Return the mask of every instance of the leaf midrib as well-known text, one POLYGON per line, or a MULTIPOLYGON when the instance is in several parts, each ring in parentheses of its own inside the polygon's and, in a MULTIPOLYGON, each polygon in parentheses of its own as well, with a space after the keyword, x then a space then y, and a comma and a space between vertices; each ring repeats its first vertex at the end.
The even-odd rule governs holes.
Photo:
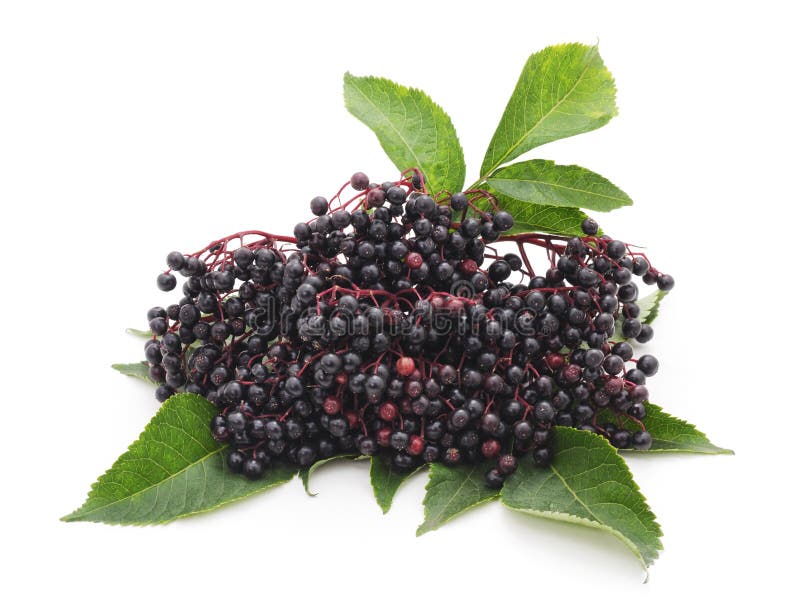
MULTIPOLYGON (((496 163, 475 183, 478 184, 484 181, 505 161, 505 157, 516 148, 546 119, 572 94, 577 86, 582 80, 590 66, 588 62, 573 85, 565 95, 526 132, 509 148, 502 155, 499 162, 496 163)), ((592 60, 597 53, 596 47, 592 47, 592 60)))
MULTIPOLYGON (((465 478, 461 482, 450 498, 447 499, 446 504, 442 507, 442 511, 437 514, 434 518, 435 518, 437 522, 441 519, 442 515, 459 493, 467 482, 467 481, 471 481, 472 476, 475 471, 477 467, 473 466, 467 474, 465 474, 465 478)), ((428 521, 428 518, 425 518, 426 522, 428 521)))
MULTIPOLYGON (((223 447, 213 451, 194 462, 191 463, 177 472, 169 475, 158 482, 152 484, 143 489, 130 494, 123 497, 100 506, 83 511, 80 509, 66 516, 65 519, 69 520, 76 519, 82 516, 101 511, 116 504, 130 500, 135 496, 140 495, 153 488, 156 488, 165 482, 174 478, 187 471, 191 468, 205 461, 216 454, 220 453, 225 448, 223 447)), ((208 481, 205 479, 204 484, 208 481)))
POLYGON ((527 179, 519 179, 517 178, 511 179, 503 177, 493 177, 487 182, 491 185, 496 184, 492 187, 503 190, 496 185, 499 182, 516 182, 529 183, 555 187, 566 190, 583 193, 592 196, 618 201, 626 204, 630 203, 630 199, 607 195, 600 192, 593 192, 551 181, 547 181, 527 179))
POLYGON ((594 520, 600 524, 604 524, 589 508, 581 499, 577 494, 571 487, 557 469, 551 464, 550 468, 553 473, 560 479, 564 486, 570 493, 574 498, 586 511, 594 520))
POLYGON ((383 113, 379 106, 375 104, 357 84, 356 84, 352 78, 350 81, 351 85, 355 88, 366 102, 377 111, 380 116, 384 117, 388 124, 400 139, 415 162, 415 166, 424 172, 421 160, 417 157, 410 145, 395 125, 387 114, 383 113))

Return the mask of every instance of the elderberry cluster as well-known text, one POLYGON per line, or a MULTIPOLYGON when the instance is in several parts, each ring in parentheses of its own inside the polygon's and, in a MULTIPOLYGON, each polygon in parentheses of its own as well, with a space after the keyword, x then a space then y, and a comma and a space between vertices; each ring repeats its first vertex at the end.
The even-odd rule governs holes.
POLYGON ((228 236, 193 254, 169 253, 167 271, 158 276, 158 287, 168 292, 178 286, 174 271, 186 277, 179 303, 147 312, 153 337, 144 348, 161 402, 180 390, 202 395, 220 408, 211 425, 213 438, 229 444, 228 466, 255 480, 273 463, 286 462, 305 467, 335 454, 388 455, 396 468, 405 469, 436 461, 451 464, 493 461, 485 480, 498 488, 525 458, 544 466, 552 460, 551 426, 559 425, 591 430, 621 448, 648 449, 652 440, 642 424, 648 392, 644 382, 658 370, 658 360, 647 354, 635 360, 630 338, 642 343, 653 337, 652 327, 641 322, 633 275, 666 291, 675 281, 653 269, 644 254, 634 254, 624 242, 597 235, 597 224, 588 218, 581 226, 586 236, 568 238, 537 234, 506 235, 515 221, 485 193, 456 193, 437 200, 425 192, 421 175, 415 171, 411 177, 378 185, 357 172, 348 184, 357 194, 346 202, 340 190, 331 202, 319 196, 310 202, 314 219, 296 224, 292 237, 252 231, 228 236), (543 275, 536 275, 525 247, 543 250, 549 263, 543 275), (502 244, 517 250, 500 256, 502 244))

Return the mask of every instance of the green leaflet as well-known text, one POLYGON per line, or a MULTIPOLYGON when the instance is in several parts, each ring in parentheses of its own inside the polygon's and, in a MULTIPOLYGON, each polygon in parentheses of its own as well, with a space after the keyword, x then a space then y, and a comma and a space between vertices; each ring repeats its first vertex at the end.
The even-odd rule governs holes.
POLYGON ((146 361, 140 361, 142 362, 122 364, 123 363, 111 364, 112 368, 125 375, 137 378, 147 382, 156 386, 156 382, 149 377, 149 367, 146 361))
POLYGON ((262 480, 251 481, 232 473, 225 465, 224 447, 211 438, 209 423, 218 410, 201 396, 183 393, 169 398, 132 445, 92 487, 86 501, 80 508, 64 517, 64 521, 91 521, 112 524, 148 524, 161 523, 212 509, 290 480, 296 473, 295 469, 282 466, 273 467, 262 480))
POLYGON ((309 481, 312 474, 321 467, 333 461, 342 460, 359 460, 367 457, 362 457, 357 454, 351 454, 342 454, 319 460, 315 462, 308 468, 299 470, 299 474, 300 478, 306 492, 310 496, 316 496, 318 493, 311 492, 309 486, 309 481))
POLYGON ((543 232, 557 235, 584 236, 580 223, 588 216, 577 208, 526 203, 495 191, 489 190, 495 198, 500 209, 507 211, 514 217, 514 227, 506 234, 530 232, 543 232))
POLYGON ((613 534, 624 542, 636 555, 645 567, 653 563, 662 547, 660 539, 661 530, 622 457, 604 438, 589 432, 556 426, 552 445, 555 452, 551 466, 542 469, 530 463, 521 463, 517 471, 508 478, 501 491, 502 502, 511 509, 532 515, 595 527, 613 534))
MULTIPOLYGON (((645 451, 629 450, 623 452, 641 453, 664 452, 681 452, 707 454, 733 454, 732 450, 719 447, 710 442, 707 436, 693 425, 664 411, 659 406, 646 402, 647 415, 643 421, 646 428, 653 438, 651 449, 645 451)), ((623 416, 623 425, 633 431, 641 428, 626 416, 623 416)), ((617 423, 616 416, 607 411, 601 414, 600 420, 617 423)))
POLYGON ((536 159, 517 163, 497 170, 487 181, 490 187, 497 191, 520 201, 542 205, 583 208, 598 211, 608 211, 624 206, 633 204, 630 197, 608 180, 598 174, 576 165, 556 165, 553 161, 536 159))
POLYGON ((481 168, 481 180, 486 179, 501 165, 542 144, 596 129, 606 124, 617 112, 615 101, 616 89, 611 75, 604 65, 596 47, 573 43, 551 46, 531 55, 527 61, 489 146, 481 168))
POLYGON ((344 94, 346 108, 375 133, 384 151, 401 172, 414 166, 423 172, 429 192, 434 193, 444 190, 455 192, 461 190, 464 184, 466 169, 462 149, 449 116, 422 91, 402 86, 387 79, 372 77, 357 77, 347 73, 344 78, 344 94))
POLYGON ((383 454, 378 454, 371 457, 370 470, 370 479, 373 491, 376 501, 385 515, 388 512, 391 506, 394 497, 401 484, 426 465, 421 465, 411 471, 402 472, 393 467, 388 457, 383 454))
POLYGON ((127 328, 125 333, 135 336, 145 338, 152 339, 154 336, 152 332, 148 330, 143 330, 132 328, 127 328))
POLYGON ((485 473, 495 464, 489 461, 477 464, 449 466, 439 463, 432 463, 423 503, 425 520, 416 531, 417 536, 438 528, 454 517, 480 504, 499 497, 499 491, 491 489, 485 483, 485 473))

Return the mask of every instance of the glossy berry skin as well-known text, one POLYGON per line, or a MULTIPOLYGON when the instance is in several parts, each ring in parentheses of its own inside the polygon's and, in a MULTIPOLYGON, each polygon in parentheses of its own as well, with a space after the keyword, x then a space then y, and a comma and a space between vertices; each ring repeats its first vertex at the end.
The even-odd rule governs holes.
POLYGON ((647 378, 658 372, 657 360, 622 341, 620 336, 642 343, 652 338, 652 326, 642 323, 635 275, 665 291, 675 283, 626 243, 601 235, 595 221, 584 219, 579 238, 522 232, 512 241, 503 241, 515 221, 502 207, 503 197, 487 204, 484 194, 428 194, 421 174, 412 168, 398 180, 372 184, 364 173, 356 173, 330 203, 323 196, 311 199, 312 220, 297 220, 292 236, 240 233, 212 243, 197 253, 171 252, 157 286, 177 291, 165 307, 152 307, 146 315, 152 337, 143 348, 159 402, 184 391, 203 396, 219 410, 209 427, 215 440, 227 444, 229 469, 251 479, 262 479, 274 462, 304 467, 338 454, 380 455, 397 471, 410 471, 424 463, 468 465, 491 460, 485 483, 495 489, 522 463, 549 464, 556 453, 551 435, 555 425, 592 431, 620 446, 646 450, 653 440, 635 421, 647 422, 647 378), (625 428, 597 422, 600 411, 617 415, 625 428))
POLYGON ((590 218, 585 218, 581 223, 581 229, 583 233, 589 236, 593 236, 597 234, 599 227, 598 223, 594 220, 590 218))

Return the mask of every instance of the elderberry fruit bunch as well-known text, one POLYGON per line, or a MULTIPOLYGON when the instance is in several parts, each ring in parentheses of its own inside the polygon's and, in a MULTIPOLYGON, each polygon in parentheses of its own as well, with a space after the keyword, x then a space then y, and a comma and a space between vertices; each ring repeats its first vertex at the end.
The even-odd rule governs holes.
POLYGON ((658 360, 647 353, 636 358, 629 338, 645 344, 654 331, 639 319, 637 276, 664 291, 672 289, 675 280, 652 267, 646 256, 622 241, 599 235, 595 221, 584 220, 582 237, 563 237, 536 233, 508 234, 515 220, 482 190, 435 196, 427 193, 422 174, 413 168, 398 181, 375 184, 358 172, 329 200, 320 196, 311 200, 312 220, 298 223, 289 237, 254 230, 224 237, 191 254, 174 251, 167 256, 168 269, 157 277, 158 288, 168 292, 178 287, 176 273, 185 278, 179 302, 150 310, 147 315, 153 336, 144 349, 160 402, 181 390, 202 395, 220 408, 210 426, 214 439, 229 444, 227 460, 230 469, 256 480, 276 461, 305 467, 336 454, 387 455, 398 470, 436 461, 451 465, 493 460, 485 481, 497 489, 522 461, 546 466, 552 457, 551 426, 559 425, 597 432, 619 448, 648 449, 652 441, 642 422, 646 415, 647 379, 658 372, 658 360), (539 252, 545 265, 535 272, 530 250, 539 252), (622 421, 638 425, 634 432, 621 427, 622 421))

